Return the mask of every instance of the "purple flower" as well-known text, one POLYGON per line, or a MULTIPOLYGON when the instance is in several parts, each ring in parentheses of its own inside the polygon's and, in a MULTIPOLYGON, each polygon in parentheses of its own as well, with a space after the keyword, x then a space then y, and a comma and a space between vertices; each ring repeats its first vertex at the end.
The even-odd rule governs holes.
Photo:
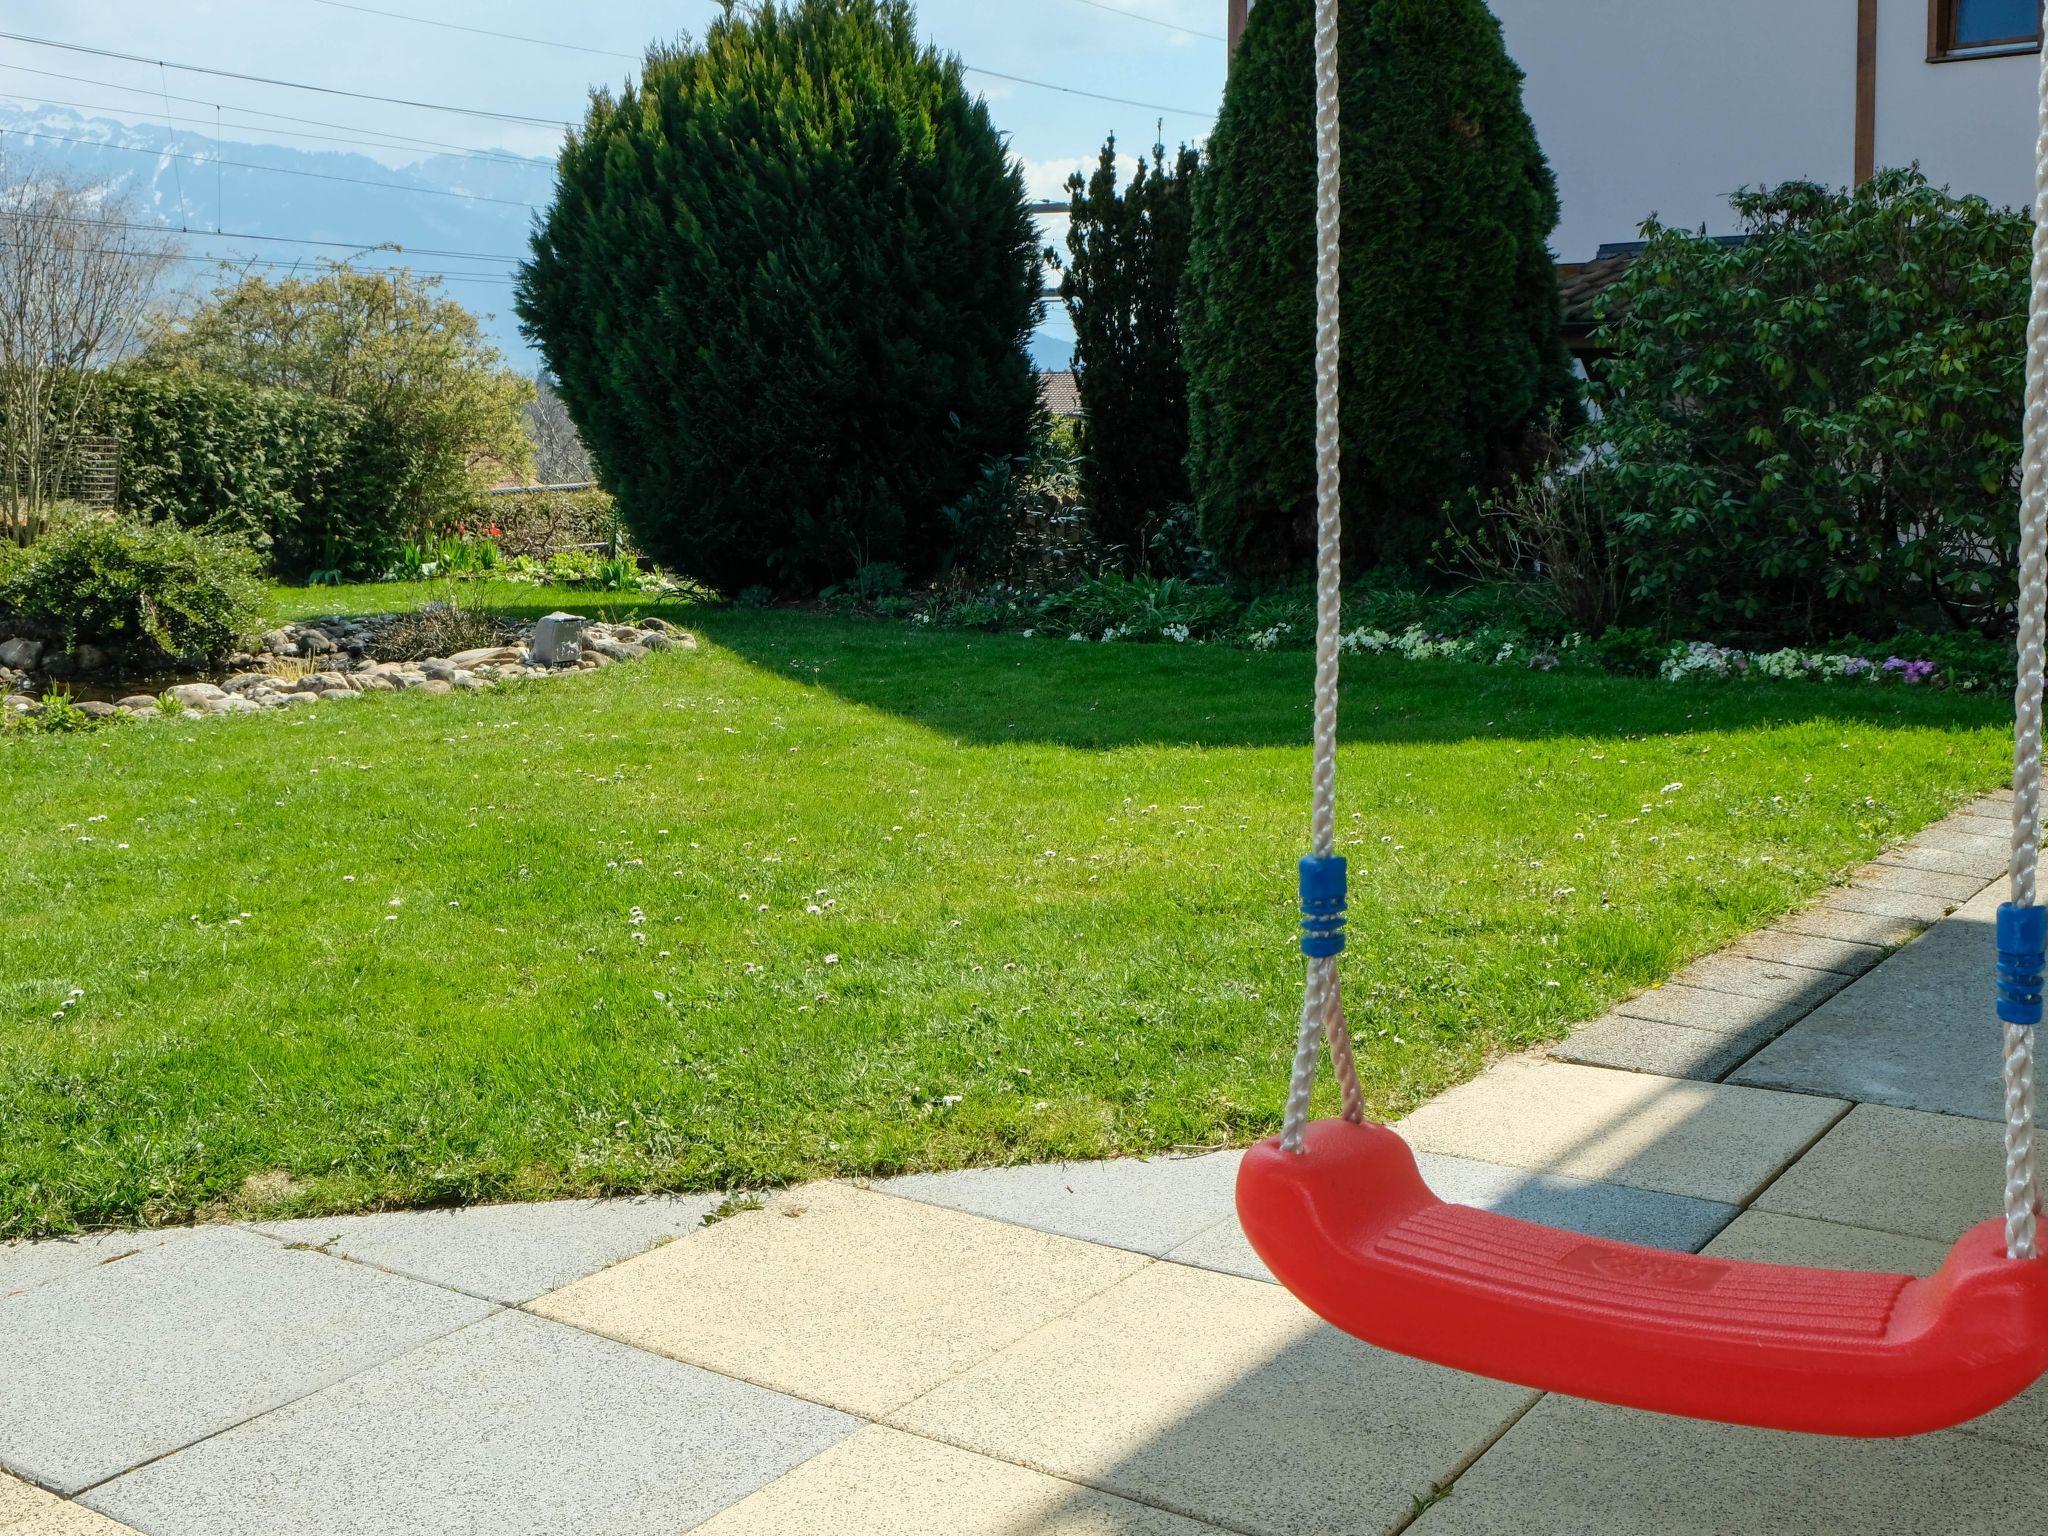
POLYGON ((1845 677, 1851 677, 1860 676, 1873 670, 1874 664, 1866 658, 1856 657, 1851 657, 1844 662, 1842 672, 1845 677))
POLYGON ((1935 663, 1930 660, 1921 659, 1908 662, 1904 669, 1904 681, 1908 684, 1915 684, 1931 680, 1937 669, 1935 663))

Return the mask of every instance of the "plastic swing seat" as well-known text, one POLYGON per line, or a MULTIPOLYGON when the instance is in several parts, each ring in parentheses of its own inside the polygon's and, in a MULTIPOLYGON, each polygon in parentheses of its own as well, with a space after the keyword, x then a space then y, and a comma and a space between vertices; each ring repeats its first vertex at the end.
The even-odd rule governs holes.
POLYGON ((1328 1119, 1308 1125, 1301 1154, 1270 1138, 1247 1152, 1237 1182, 1237 1201, 1244 1232, 1281 1284, 1337 1328, 1385 1349, 1524 1386, 1664 1413, 1766 1428, 1863 1437, 1896 1437, 1951 1427, 2008 1401, 2048 1370, 2048 1263, 2008 1260, 2002 1220, 1987 1221, 1964 1235, 1932 1277, 1811 1269, 1697 1257, 1579 1235, 1439 1200, 1424 1184, 1407 1144, 1385 1127, 1328 1119))

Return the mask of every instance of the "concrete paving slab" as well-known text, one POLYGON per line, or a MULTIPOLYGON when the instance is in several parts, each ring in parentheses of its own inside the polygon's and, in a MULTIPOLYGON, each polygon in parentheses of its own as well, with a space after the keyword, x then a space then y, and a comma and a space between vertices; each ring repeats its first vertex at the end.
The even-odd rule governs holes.
POLYGON ((7 1390, 0 1393, 0 1465, 67 1494, 168 1452, 481 1318, 492 1310, 487 1303, 316 1254, 291 1251, 250 1232, 218 1227, 0 1300, 0 1359, 8 1363, 7 1390))
POLYGON ((1969 1228, 1999 1212, 2003 1186, 2002 1124, 1865 1103, 1857 1107, 1755 1201, 1755 1209, 1825 1221, 1833 1220, 1949 1244, 1969 1228))
POLYGON ((898 1427, 1256 1536, 1379 1536, 1409 1519, 1419 1498, 1466 1463, 1532 1400, 1532 1393, 1379 1352, 1322 1324, 1274 1285, 1163 1263, 1148 1268, 893 1415, 898 1427))
POLYGON ((0 1299, 41 1284, 108 1263, 117 1262, 189 1235, 190 1227, 89 1233, 39 1241, 0 1244, 0 1299))
POLYGON ((1233 1209, 1234 1183, 1242 1152, 1230 1151, 1192 1157, 1112 1160, 988 1169, 909 1176, 877 1182, 873 1187, 884 1192, 1087 1241, 1160 1256, 1225 1218, 1233 1209))
POLYGON ((1778 929, 1811 937, 1840 940, 1886 949, 1895 948, 1908 942, 1925 929, 1926 923, 1895 916, 1843 910, 1825 903, 1783 916, 1775 925, 1778 929))
POLYGON ((449 1536, 668 1536, 691 1527, 853 1432, 858 1422, 834 1411, 752 1387, 521 1313, 505 1312, 92 1491, 87 1501, 158 1536, 272 1536, 314 1531, 324 1536, 385 1536, 415 1532, 449 1536))
MULTIPOLYGON (((1567 1178, 1424 1152, 1417 1154, 1418 1167, 1439 1198, 1585 1234, 1681 1251, 1695 1251, 1737 1213, 1734 1206, 1609 1183, 1567 1178)), ((1235 1214, 1166 1255, 1171 1261, 1263 1280, 1272 1278, 1245 1238, 1235 1214)))
POLYGON ((1874 862, 1858 869, 1853 876, 1854 884, 1862 888, 1940 898, 1952 902, 1965 901, 1978 894, 1987 882, 1983 875, 1955 874, 1897 864, 1874 862))
POLYGON ((2005 850, 1979 846, 1966 851, 1912 844, 1881 853, 1876 862, 1885 865, 1954 873, 1989 880, 1995 879, 2006 870, 2008 859, 2005 850))
POLYGON ((1719 1081, 1777 1035, 1781 1026, 1768 1025, 1735 1034, 1725 1034, 1615 1014, 1579 1027, 1566 1040, 1549 1048, 1546 1054, 1553 1060, 1707 1082, 1719 1081))
POLYGON ((1216 1528, 1019 1466, 881 1426, 869 1426, 695 1529, 692 1536, 846 1536, 851 1533, 897 1536, 1182 1536, 1209 1536, 1216 1528))
POLYGON ((475 1206, 459 1209, 264 1223, 255 1229, 286 1243, 302 1243, 374 1266, 506 1304, 519 1304, 699 1228, 722 1197, 702 1195, 475 1206))
POLYGON ((1451 1493, 1410 1527, 1415 1536, 1727 1536, 1733 1533, 1855 1533, 1859 1536, 2028 1536, 2039 1531, 2048 1473, 2040 1461, 1975 1435, 1953 1432, 1903 1440, 1857 1441, 1711 1425, 1555 1397, 1540 1402, 1460 1479, 1451 1493))
POLYGON ((1525 1058, 1511 1058, 1418 1109, 1397 1127, 1414 1145, 1426 1150, 1575 1177, 1610 1181, 1713 1201, 1742 1204, 1821 1134, 1848 1106, 1831 1099, 1701 1083, 1525 1058))
POLYGON ((107 1517, 0 1473, 0 1536, 135 1536, 130 1527, 118 1524, 107 1517))
POLYGON ((1798 999, 1770 999, 1746 996, 1675 983, 1648 990, 1618 1004, 1613 1011, 1619 1015, 1730 1035, 1745 1034, 1760 1028, 1775 1033, 1804 1015, 1809 1007, 1798 999))
POLYGON ((845 1185, 823 1183, 769 1198, 762 1210, 737 1213, 685 1242, 671 1244, 539 1299, 533 1311, 732 1376, 871 1417, 898 1407, 1152 1261, 1140 1256, 845 1185))
POLYGON ((2008 804, 1996 814, 1980 814, 1968 807, 1934 824, 1941 829, 1975 835, 2008 844, 2011 836, 2010 808, 2008 804))
POLYGON ((1924 925, 1936 923, 1951 911, 1957 903, 1942 898, 1861 887, 1847 887, 1830 892, 1824 899, 1824 905, 1834 911, 1898 918, 1924 925))
POLYGON ((1675 983, 1764 1000, 1797 1004, 1807 1011, 1848 984, 1848 975, 1829 969, 1817 969, 1722 951, 1703 957, 1682 970, 1673 979, 1675 983))
POLYGON ((1942 824, 1936 824, 1925 829, 1914 838, 1914 844, 1919 847, 1944 849, 1973 856, 2000 867, 2010 858, 2009 828, 1995 832, 1964 830, 1942 824))
POLYGON ((1734 1074, 1735 1082, 1985 1118, 2002 1117, 1998 1029, 1993 1015, 1994 923, 2003 888, 1994 885, 1914 943, 1822 1005, 1734 1074))
POLYGON ((1745 957, 1838 973, 1850 977, 1862 974, 1884 960, 1889 950, 1882 946, 1789 932, 1780 928, 1766 928, 1734 942, 1723 953, 1732 957, 1745 957))

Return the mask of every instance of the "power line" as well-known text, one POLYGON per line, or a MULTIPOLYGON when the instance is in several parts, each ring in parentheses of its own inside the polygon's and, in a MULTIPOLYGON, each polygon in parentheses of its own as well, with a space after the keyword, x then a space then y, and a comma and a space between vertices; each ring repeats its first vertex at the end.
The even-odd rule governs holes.
POLYGON ((408 254, 444 259, 487 260, 517 264, 526 260, 523 256, 410 246, 394 241, 355 241, 267 235, 233 231, 203 230, 127 221, 52 216, 59 222, 168 235, 174 234, 194 238, 240 240, 314 246, 355 251, 386 250, 399 254, 408 254))
POLYGON ((395 97, 202 66, 184 64, 92 46, 69 43, 0 30, 0 39, 193 73, 367 101, 532 126, 570 128, 577 126, 569 121, 395 97))
POLYGON ((625 59, 636 64, 642 60, 641 55, 510 33, 391 11, 353 3, 348 0, 310 0, 314 4, 464 33, 588 54, 625 59))
MULTIPOLYGON (((221 159, 213 163, 227 167, 356 185, 422 195, 432 195, 544 211, 542 206, 519 200, 506 199, 448 189, 404 185, 399 183, 273 166, 235 160, 221 159)), ((172 149, 161 149, 0 127, 0 136, 8 136, 149 155, 178 162, 208 163, 207 156, 184 154, 172 149)))
MULTIPOLYGON (((1074 0, 1075 3, 1175 32, 1199 38, 1221 42, 1228 42, 1224 35, 1201 30, 1129 10, 1097 0, 1074 0)), ((318 3, 335 3, 335 0, 318 0, 318 3)))
POLYGON ((1098 93, 1075 87, 1064 86, 967 64, 963 61, 961 68, 967 72, 989 76, 1011 82, 1099 101, 1142 108, 1146 110, 1212 120, 1216 118, 1216 113, 1136 100, 1098 93))
MULTIPOLYGON (((337 140, 390 148, 430 148, 462 156, 503 161, 513 164, 553 169, 554 160, 522 155, 508 151, 490 150, 403 135, 356 124, 313 119, 171 93, 170 100, 209 107, 218 113, 223 107, 249 116, 377 135, 378 139, 349 139, 337 140)), ((0 62, 0 70, 87 84, 138 96, 152 96, 159 93, 100 79, 0 62)), ((265 124, 239 124, 235 126, 265 129, 265 124)), ((47 98, 20 97, 24 100, 41 101, 47 98)), ((315 135, 286 134, 298 137, 319 137, 315 135)), ((120 108, 100 108, 100 110, 129 110, 120 108)), ((266 131, 286 133, 272 127, 266 131)))
MULTIPOLYGON (((286 269, 295 270, 304 265, 304 259, 289 261, 278 259, 193 254, 189 255, 171 255, 167 259, 181 263, 211 267, 286 269)), ((412 266, 408 264, 402 269, 418 276, 454 281, 471 281, 503 286, 512 286, 517 280, 510 275, 461 271, 412 266)), ((145 256, 151 254, 128 248, 89 248, 83 253, 122 256, 145 256)), ((394 270, 388 267, 367 267, 358 270, 374 273, 394 270)))

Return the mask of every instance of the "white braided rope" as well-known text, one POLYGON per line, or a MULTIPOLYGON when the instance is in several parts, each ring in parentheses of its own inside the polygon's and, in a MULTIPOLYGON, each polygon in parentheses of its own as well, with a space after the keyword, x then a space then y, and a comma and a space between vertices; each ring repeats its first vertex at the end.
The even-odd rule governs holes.
MULTIPOLYGON (((1317 0, 1315 21, 1316 261, 1315 407, 1317 568, 1317 616, 1313 746, 1312 854, 1325 858, 1335 853, 1337 724, 1341 614, 1341 495, 1338 367, 1340 356, 1340 186, 1338 0, 1317 0)), ((1363 1103, 1344 1014, 1336 958, 1310 958, 1290 1090, 1283 1119, 1282 1145, 1301 1152, 1322 1040, 1327 1037, 1341 1090, 1344 1118, 1362 1121, 1363 1103)))
MULTIPOLYGON (((2013 827, 2010 872, 2010 901, 2023 908, 2037 900, 2042 752, 2044 639, 2048 630, 2048 51, 2044 51, 2039 89, 2035 213, 2026 368, 2023 481, 2021 490, 2013 827)), ((2004 1029, 2005 1188, 2004 1205, 2008 1256, 2016 1260, 2037 1258, 2038 1175, 2035 1148, 2034 1029, 2009 1023, 2004 1029)))

